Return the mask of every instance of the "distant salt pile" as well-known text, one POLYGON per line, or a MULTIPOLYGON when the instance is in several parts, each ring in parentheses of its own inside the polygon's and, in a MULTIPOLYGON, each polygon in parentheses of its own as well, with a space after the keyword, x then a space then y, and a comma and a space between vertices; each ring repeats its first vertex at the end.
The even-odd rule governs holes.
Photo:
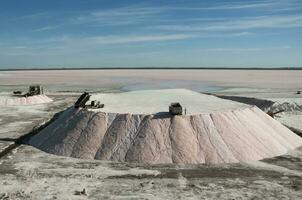
POLYGON ((209 164, 238 162, 259 160, 265 158, 277 156, 302 145, 302 139, 278 122, 256 107, 251 107, 231 101, 186 90, 153 90, 151 91, 141 91, 116 94, 107 94, 93 95, 90 99, 97 99, 106 105, 103 109, 93 110, 69 108, 61 114, 58 118, 36 135, 30 139, 29 144, 49 153, 79 158, 156 164, 161 163, 205 163, 209 164), (179 102, 187 109, 187 115, 173 116, 166 113, 171 102, 179 102))
POLYGON ((274 103, 268 110, 273 111, 284 110, 286 112, 302 112, 302 100, 301 98, 291 99, 284 99, 280 98, 278 99, 276 98, 272 100, 276 101, 274 103))
POLYGON ((24 97, 19 97, 1 96, 0 99, 0 106, 9 106, 26 105, 40 104, 52 102, 52 99, 48 97, 45 95, 36 95, 32 96, 24 97))

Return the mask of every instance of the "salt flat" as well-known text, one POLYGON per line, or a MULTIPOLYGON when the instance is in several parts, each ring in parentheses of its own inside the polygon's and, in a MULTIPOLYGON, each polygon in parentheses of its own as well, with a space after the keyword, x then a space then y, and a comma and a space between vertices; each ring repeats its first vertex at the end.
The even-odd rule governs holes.
POLYGON ((81 86, 86 85, 98 85, 98 87, 113 86, 118 87, 125 84, 129 85, 134 84, 157 83, 160 81, 169 81, 173 80, 186 81, 197 81, 201 84, 209 84, 213 86, 234 87, 274 88, 283 88, 292 89, 301 88, 302 82, 302 70, 157 70, 152 70, 69 70, 17 71, 1 71, 0 85, 20 85, 38 83, 48 85, 60 85, 60 87, 67 85, 76 85, 81 86))

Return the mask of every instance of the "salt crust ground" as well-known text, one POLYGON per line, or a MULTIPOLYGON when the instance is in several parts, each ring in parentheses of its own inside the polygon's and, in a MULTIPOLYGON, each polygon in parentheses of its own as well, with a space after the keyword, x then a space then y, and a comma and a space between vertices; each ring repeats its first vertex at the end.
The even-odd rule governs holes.
POLYGON ((0 159, 0 196, 4 199, 73 199, 130 199, 148 199, 153 200, 166 199, 188 199, 195 200, 221 199, 225 200, 236 199, 266 199, 273 200, 280 199, 289 200, 302 198, 302 171, 301 167, 302 149, 292 154, 256 162, 235 164, 211 165, 188 165, 184 166, 168 165, 151 166, 91 160, 77 159, 51 155, 38 150, 30 146, 22 145, 16 151, 12 152, 5 158, 0 159), (84 187, 87 192, 87 196, 74 195, 75 191, 82 191, 84 187))
MULTIPOLYGON (((172 116, 164 114, 134 114, 108 113, 103 110, 94 111, 82 109, 69 108, 53 122, 30 140, 30 144, 44 151, 59 155, 81 158, 157 164, 162 163, 205 163, 209 164, 253 161, 285 154, 289 150, 302 146, 302 139, 278 122, 256 107, 243 107, 239 109, 234 109, 234 105, 239 104, 206 95, 198 94, 202 103, 198 104, 197 99, 192 98, 197 111, 200 105, 205 113, 182 116, 172 116), (223 108, 219 113, 218 108, 223 108), (210 103, 206 102, 206 98, 210 103)), ((107 111, 132 112, 146 112, 145 107, 135 110, 135 99, 126 100, 127 94, 116 95, 118 100, 114 100, 112 95, 103 95, 99 96, 102 101, 116 106, 107 106, 107 111), (122 110, 123 108, 117 106, 120 99, 122 105, 130 105, 129 110, 122 110)), ((154 97, 159 97, 159 99, 148 98, 136 101, 138 106, 146 101, 159 103, 156 108, 148 111, 162 110, 164 99, 169 98, 174 100, 173 96, 180 98, 176 95, 179 91, 184 94, 184 90, 172 90, 171 95, 150 90, 154 97)), ((134 92, 136 97, 146 93, 134 92)), ((196 94, 188 91, 188 96, 196 94)))
POLYGON ((16 97, 5 95, 6 96, 2 95, 0 97, 0 106, 10 106, 27 105, 40 104, 52 102, 52 99, 48 97, 45 95, 38 95, 26 97, 16 97))
POLYGON ((51 155, 26 145, 23 145, 11 153, 5 158, 0 158, 0 196, 4 199, 121 199, 302 199, 302 175, 301 166, 302 150, 300 147, 300 153, 293 157, 288 155, 281 156, 266 160, 266 163, 258 162, 246 164, 218 165, 211 166, 207 165, 185 166, 165 165, 157 167, 152 167, 145 165, 138 166, 127 163, 116 163, 93 160, 75 159, 51 155), (80 191, 85 188, 89 196, 80 196, 74 195, 74 191, 80 191))

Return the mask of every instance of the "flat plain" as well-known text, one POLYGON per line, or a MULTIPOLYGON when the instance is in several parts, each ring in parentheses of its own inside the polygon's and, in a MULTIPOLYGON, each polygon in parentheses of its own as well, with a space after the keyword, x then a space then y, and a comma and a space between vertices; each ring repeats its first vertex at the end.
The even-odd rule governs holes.
POLYGON ((302 117, 302 96, 295 93, 302 89, 302 71, 286 70, 56 70, 42 71, 0 71, 0 92, 2 96, 9 96, 13 90, 27 90, 28 85, 35 84, 41 84, 45 87, 47 96, 53 99, 52 103, 26 106, 0 106, 0 199, 84 199, 88 197, 92 199, 235 199, 302 199, 302 149, 299 148, 284 155, 259 161, 243 163, 218 165, 152 165, 77 159, 49 154, 28 145, 16 143, 19 138, 29 133, 41 124, 51 119, 54 114, 63 110, 72 105, 80 94, 84 91, 95 93, 121 92, 126 91, 150 89, 166 89, 183 88, 233 99, 242 103, 273 102, 270 106, 263 105, 263 109, 287 110, 274 118, 291 128, 301 131, 302 117), (85 188, 87 195, 76 195, 85 188))

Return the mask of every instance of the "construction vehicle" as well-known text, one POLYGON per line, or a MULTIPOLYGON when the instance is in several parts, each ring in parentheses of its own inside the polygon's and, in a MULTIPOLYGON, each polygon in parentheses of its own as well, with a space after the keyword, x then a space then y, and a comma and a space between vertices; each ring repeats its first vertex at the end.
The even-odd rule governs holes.
POLYGON ((271 111, 266 112, 268 113, 267 114, 273 118, 274 118, 276 114, 286 111, 283 109, 275 112, 271 111))
POLYGON ((74 106, 76 108, 81 108, 79 107, 84 108, 85 108, 87 100, 88 102, 89 100, 91 95, 88 94, 90 93, 84 92, 75 103, 74 106))
POLYGON ((43 95, 44 93, 44 88, 40 85, 30 85, 29 88, 28 92, 24 94, 23 93, 22 91, 13 91, 13 95, 23 97, 27 97, 37 95, 43 95))
POLYGON ((101 104, 100 101, 95 100, 91 101, 90 105, 86 105, 86 104, 90 99, 91 95, 89 93, 85 92, 84 92, 75 103, 74 106, 76 108, 85 108, 94 109, 103 108, 104 106, 104 104, 101 104))
POLYGON ((171 103, 169 107, 169 113, 173 115, 182 115, 183 111, 182 106, 181 107, 180 103, 176 102, 177 103, 171 103))
POLYGON ((95 100, 91 101, 91 104, 89 106, 89 108, 96 109, 100 108, 104 108, 104 104, 101 104, 100 101, 95 100))
POLYGON ((26 95, 25 93, 25 96, 29 96, 40 95, 44 94, 44 90, 42 86, 40 85, 33 85, 29 86, 29 91, 26 95))

